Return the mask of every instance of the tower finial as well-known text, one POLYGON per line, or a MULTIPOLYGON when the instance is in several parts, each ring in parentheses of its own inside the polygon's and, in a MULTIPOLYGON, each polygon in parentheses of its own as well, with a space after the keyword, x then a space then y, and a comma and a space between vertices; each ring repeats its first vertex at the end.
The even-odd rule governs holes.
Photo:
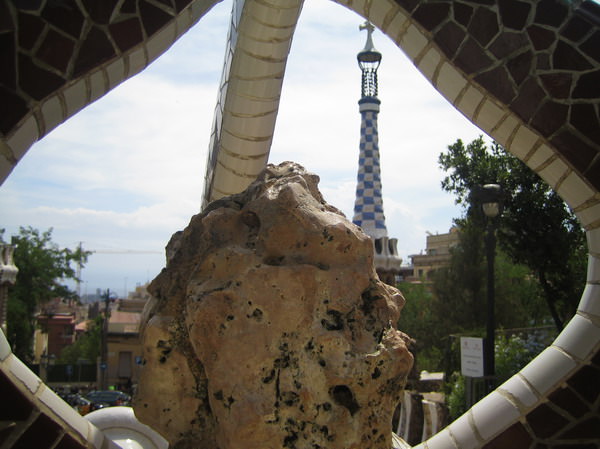
POLYGON ((363 24, 359 25, 359 30, 361 31, 366 29, 368 34, 367 35, 367 39, 364 50, 362 51, 376 51, 373 44, 372 38, 372 34, 375 29, 374 25, 369 21, 368 20, 363 24))

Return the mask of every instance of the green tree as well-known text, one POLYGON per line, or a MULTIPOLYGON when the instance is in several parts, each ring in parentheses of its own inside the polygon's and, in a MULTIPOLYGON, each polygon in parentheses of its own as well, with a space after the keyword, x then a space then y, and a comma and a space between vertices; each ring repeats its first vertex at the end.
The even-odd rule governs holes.
POLYGON ((103 317, 99 316, 93 321, 90 321, 87 331, 75 341, 75 343, 64 348, 59 357, 58 362, 68 364, 75 364, 78 360, 83 359, 89 360, 93 362, 101 355, 101 336, 103 321, 103 317))
POLYGON ((557 329, 561 329, 574 312, 584 284, 587 248, 584 233, 575 216, 558 195, 536 174, 523 163, 493 141, 488 148, 484 142, 481 136, 466 146, 460 139, 448 147, 447 151, 439 156, 439 164, 448 174, 441 183, 443 189, 456 195, 456 203, 464 206, 466 213, 464 219, 471 222, 476 226, 483 226, 484 218, 472 194, 478 186, 490 183, 500 184, 504 192, 504 211, 499 220, 498 242, 501 248, 514 263, 527 266, 539 281, 548 310, 557 329))
MULTIPOLYGON (((20 227, 18 235, 12 236, 11 241, 15 246, 14 261, 19 270, 16 284, 9 289, 7 320, 7 338, 15 354, 22 360, 27 361, 31 359, 33 338, 35 326, 35 315, 43 305, 55 298, 78 300, 76 293, 63 283, 67 280, 76 280, 76 269, 72 267, 72 263, 79 263, 83 265, 87 260, 89 253, 78 248, 74 250, 59 247, 52 240, 52 229, 42 232, 30 227, 20 227)), ((3 240, 4 229, 0 233, 0 241, 3 240)))

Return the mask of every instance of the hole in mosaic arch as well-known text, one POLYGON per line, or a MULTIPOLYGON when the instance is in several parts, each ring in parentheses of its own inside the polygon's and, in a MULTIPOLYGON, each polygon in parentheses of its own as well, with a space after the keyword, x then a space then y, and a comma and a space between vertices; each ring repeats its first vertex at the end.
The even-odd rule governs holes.
MULTIPOLYGON (((324 178, 321 185, 328 189, 328 192, 326 192, 326 199, 332 203, 336 205, 337 204, 334 198, 340 197, 341 199, 343 196, 343 192, 340 193, 341 187, 338 191, 335 185, 343 185, 347 186, 353 184, 353 181, 349 181, 345 184, 339 181, 336 181, 337 184, 333 183, 329 184, 329 186, 324 178)), ((127 284, 131 285, 136 275, 132 275, 123 281, 118 283, 113 286, 113 290, 117 291, 121 289, 125 295, 128 291, 127 284)), ((391 215, 397 213, 396 208, 393 201, 389 201, 385 203, 386 205, 386 210, 388 213, 388 218, 391 222, 391 215), (390 208, 389 204, 394 205, 390 208)), ((391 147, 385 144, 383 134, 380 140, 380 146, 382 149, 382 160, 387 157, 385 152, 392 152, 386 149, 391 147)), ((381 96, 383 100, 383 108, 387 104, 391 104, 391 101, 387 103, 389 100, 385 100, 387 93, 384 94, 383 81, 383 75, 381 78, 381 83, 382 88, 381 92, 381 96)), ((384 62, 382 66, 382 72, 385 64, 389 57, 389 52, 383 50, 380 44, 378 42, 377 46, 384 54, 384 62)), ((385 176, 383 181, 384 189, 384 193, 388 188, 391 192, 394 186, 393 182, 389 182, 389 188, 385 176)), ((470 140, 463 135, 457 136, 458 135, 453 135, 451 140, 444 142, 444 145, 450 143, 454 138, 459 137, 463 138, 466 141, 470 140)), ((380 123, 380 127, 382 134, 384 127, 384 115, 382 110, 382 113, 380 123)), ((386 162, 384 167, 394 167, 399 166, 394 162, 386 162)), ((141 279, 148 279, 154 276, 148 274, 145 276, 142 275, 141 279)), ((326 155, 322 158, 330 161, 331 157, 330 155, 326 155)), ((324 177, 319 169, 314 169, 314 171, 321 175, 323 179, 324 177)), ((327 164, 327 167, 325 171, 329 171, 330 167, 336 164, 327 164)), ((445 231, 448 226, 447 224, 446 226, 441 228, 442 232, 445 231)), ((272 155, 275 156, 277 155, 276 150, 278 149, 274 149, 272 155)), ((283 120, 280 120, 280 126, 285 126, 286 123, 282 124, 283 120)), ((304 163, 309 168, 311 168, 309 164, 303 161, 299 161, 304 163)), ((395 195, 390 193, 389 198, 395 198, 395 195)), ((298 149, 298 154, 302 154, 302 148, 298 149)), ((299 127, 305 129, 310 129, 310 127, 304 126, 299 127)), ((353 48, 350 52, 354 53, 356 49, 353 48)), ((302 123, 302 120, 297 120, 297 123, 302 123)), ((324 147, 329 148, 329 146, 323 144, 324 147)), ((394 114, 389 114, 395 117, 398 117, 394 114)), ((327 137, 324 137, 323 140, 326 141, 327 137)), ((337 12, 342 8, 338 7, 337 12)), ((295 37, 295 44, 298 40, 295 37)), ((410 140, 409 143, 405 146, 410 146, 410 140)), ((402 142, 399 138, 397 142, 402 142)), ((282 104, 282 115, 283 113, 283 106, 282 104)), ((171 228, 168 232, 172 232, 171 228)), ((145 270, 150 271, 148 268, 145 270)), ((391 94, 389 99, 391 100, 391 94)), ((306 113, 305 115, 311 115, 306 113)), ((313 135, 313 141, 315 140, 313 135)), ((275 143, 279 143, 276 140, 275 143)), ((398 151, 399 153, 402 151, 398 151)), ((399 235, 396 236, 400 237, 399 235)), ((99 256, 100 254, 96 255, 99 256)))

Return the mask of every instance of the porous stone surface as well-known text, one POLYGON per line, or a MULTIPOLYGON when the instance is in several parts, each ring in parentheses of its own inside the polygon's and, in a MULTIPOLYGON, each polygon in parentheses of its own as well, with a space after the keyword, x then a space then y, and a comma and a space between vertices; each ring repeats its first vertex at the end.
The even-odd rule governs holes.
POLYGON ((154 298, 147 310, 147 323, 144 335, 145 364, 134 405, 137 417, 163 434, 175 448, 246 449, 316 448, 347 449, 392 448, 391 417, 414 359, 405 346, 409 338, 395 328, 404 300, 398 291, 378 280, 373 264, 373 251, 371 239, 323 199, 317 187, 318 177, 292 162, 269 166, 245 192, 212 203, 203 213, 193 217, 187 229, 174 235, 167 248, 168 265, 149 286, 154 298))

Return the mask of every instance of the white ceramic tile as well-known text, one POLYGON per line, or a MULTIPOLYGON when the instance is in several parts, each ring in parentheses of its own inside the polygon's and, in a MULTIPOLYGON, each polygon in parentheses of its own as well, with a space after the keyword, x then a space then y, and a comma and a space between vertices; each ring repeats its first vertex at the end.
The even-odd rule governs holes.
POLYGON ((508 140, 515 129, 519 125, 519 121, 514 115, 508 115, 504 120, 492 133, 491 131, 491 136, 499 143, 504 146, 506 146, 508 140))
MULTIPOLYGON (((600 228, 596 228, 586 232, 585 234, 587 239, 588 247, 588 251, 592 254, 596 254, 600 255, 600 228)), ((600 276, 597 276, 591 280, 593 280, 600 281, 600 276)), ((591 279, 588 276, 588 283, 591 279)))
POLYGON ((536 170, 552 156, 555 154, 553 150, 548 147, 547 145, 543 144, 533 153, 527 162, 527 165, 534 170, 536 170))
POLYGON ((4 141, 0 140, 0 185, 10 174, 15 166, 7 157, 12 157, 12 152, 10 148, 4 141))
MULTIPOLYGON (((590 254, 588 257, 587 278, 587 283, 600 283, 600 258, 594 256, 590 254)), ((588 240, 588 248, 592 253, 592 245, 589 244, 589 238, 588 240)), ((590 233, 589 230, 587 233, 588 237, 590 233)))
POLYGON ((532 386, 539 395, 544 396, 558 384, 562 382, 568 374, 578 366, 575 361, 554 347, 547 348, 531 362, 522 369, 520 373, 532 386))
POLYGON ((583 181, 579 175, 572 171, 563 181, 556 192, 572 207, 575 208, 587 201, 594 195, 594 191, 583 181))
POLYGON ((398 10, 398 6, 389 0, 381 0, 372 3, 369 13, 369 20, 377 26, 381 28, 386 18, 389 14, 393 14, 393 12, 398 10))
POLYGON ((401 39, 400 46, 411 60, 415 59, 428 43, 427 38, 413 25, 411 25, 401 39))
POLYGON ((600 284, 587 284, 584 290, 579 306, 578 310, 586 314, 595 316, 600 317, 600 284))
POLYGON ((555 188, 557 184, 564 176, 568 170, 567 166, 562 160, 557 158, 550 164, 538 173, 542 179, 544 179, 551 187, 555 188))
MULTIPOLYGON (((446 428, 429 439, 426 443, 428 449, 457 449, 452 440, 449 432, 446 428)), ((466 449, 471 449, 469 448, 463 448, 466 449)))
POLYGON ((441 56, 438 50, 434 48, 430 48, 427 52, 423 57, 419 63, 418 68, 421 72, 428 80, 432 80, 435 71, 441 59, 441 56))
POLYGON ((14 377, 15 377, 33 394, 36 392, 41 384, 41 380, 17 357, 14 354, 6 360, 6 365, 14 377))
POLYGON ((194 19, 190 13, 190 8, 182 11, 175 19, 176 33, 177 39, 182 35, 187 32, 194 23, 194 19))
POLYGON ((153 35, 148 41, 146 47, 149 61, 153 61, 165 52, 173 43, 176 37, 176 30, 174 22, 170 22, 164 28, 153 35))
POLYGON ((491 130, 497 126, 502 118, 505 114, 504 110, 488 97, 484 102, 482 106, 474 119, 476 123, 476 125, 489 134, 491 134, 491 130))
POLYGON ((402 28, 407 25, 406 23, 408 18, 403 12, 398 9, 393 18, 388 25, 384 31, 387 36, 393 41, 395 42, 397 41, 396 37, 398 36, 402 28))
POLYGON ((508 150, 514 155, 520 159, 523 160, 530 151, 537 141, 538 141, 539 137, 525 126, 521 126, 516 133, 511 145, 508 150))
POLYGON ((554 342, 553 344, 571 355, 576 357, 581 360, 586 359, 594 350, 597 345, 600 341, 600 328, 592 323, 589 319, 576 314, 571 320, 554 342))
POLYGON ((87 105, 87 93, 86 84, 84 79, 80 79, 80 80, 73 84, 66 89, 63 94, 67 110, 67 117, 70 117, 87 105))
POLYGON ((105 439, 104 433, 91 423, 87 420, 88 429, 87 440, 92 444, 95 449, 102 449, 103 444, 105 439))
POLYGON ((212 7, 212 2, 208 2, 196 1, 192 3, 190 7, 188 7, 188 8, 192 17, 192 19, 194 22, 201 17, 206 13, 208 9, 207 6, 209 3, 212 7))
POLYGON ((85 439, 88 435, 88 422, 47 386, 42 386, 41 391, 37 396, 39 400, 54 412, 63 421, 70 427, 78 433, 85 439))
POLYGON ((90 103, 95 101, 106 93, 107 89, 104 71, 102 69, 91 74, 88 78, 88 82, 90 90, 90 103))
POLYGON ((448 63, 444 63, 441 68, 437 80, 433 80, 436 82, 438 90, 448 99, 448 101, 454 104, 456 99, 461 91, 467 85, 467 81, 464 78, 453 66, 448 63))
POLYGON ((125 69, 125 64, 123 58, 120 58, 107 66, 106 71, 108 78, 109 85, 109 89, 113 88, 119 84, 126 78, 125 69))
POLYGON ((457 444, 458 448, 463 449, 473 449, 479 446, 479 444, 469 420, 469 416, 470 412, 466 413, 450 424, 449 429, 457 444))
POLYGON ((474 423, 480 435, 484 440, 488 441, 493 437, 499 434, 504 430, 517 421, 521 414, 517 408, 498 392, 494 391, 472 407, 471 411, 474 423))
POLYGON ((482 93, 477 89, 470 84, 459 101, 457 105, 458 109, 466 116, 473 119, 476 110, 484 97, 482 93))
POLYGON ((58 96, 55 96, 44 102, 41 108, 41 112, 44 120, 46 134, 63 122, 65 118, 60 100, 58 96))
POLYGON ((9 344, 4 334, 0 328, 0 361, 1 361, 5 360, 7 356, 11 354, 11 349, 9 344))
POLYGON ((600 204, 596 204, 596 205, 586 208, 576 213, 576 215, 584 228, 600 220, 600 204))
POLYGON ((128 71, 127 76, 130 77, 140 72, 147 66, 148 62, 146 54, 144 47, 139 47, 129 53, 128 54, 128 71))
POLYGON ((39 132, 37 122, 33 116, 29 116, 14 134, 14 135, 7 140, 7 143, 16 159, 20 160, 32 144, 36 142, 39 136, 39 132))
POLYGON ((530 408, 538 402, 538 398, 528 385, 517 374, 508 380, 498 388, 498 391, 503 391, 509 393, 519 404, 525 408, 530 408))

